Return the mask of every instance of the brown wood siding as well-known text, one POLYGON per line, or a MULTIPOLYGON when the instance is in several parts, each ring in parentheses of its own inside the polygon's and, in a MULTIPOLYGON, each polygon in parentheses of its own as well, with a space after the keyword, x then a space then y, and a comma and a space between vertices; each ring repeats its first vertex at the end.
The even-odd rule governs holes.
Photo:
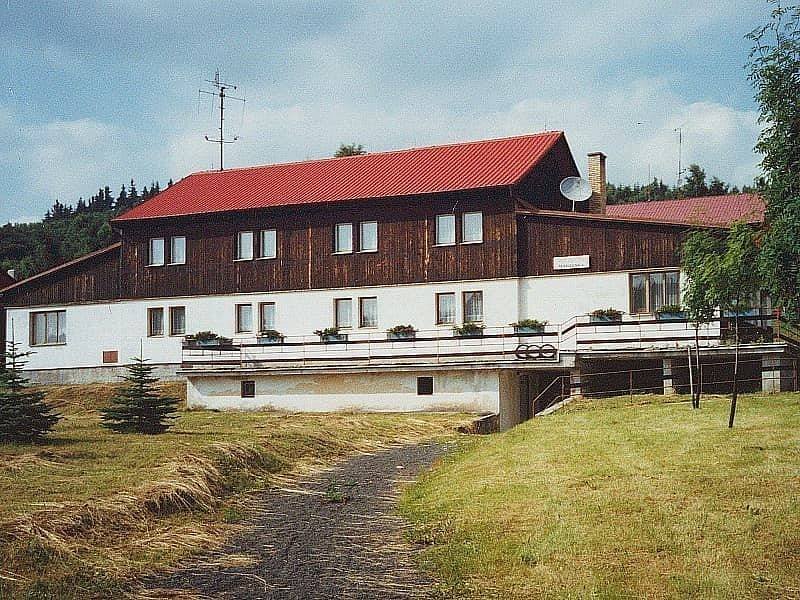
MULTIPOLYGON (((562 137, 531 173, 513 188, 514 196, 527 204, 529 208, 534 207, 549 210, 572 210, 572 203, 561 195, 559 187, 562 180, 566 177, 580 175, 565 138, 562 137)), ((588 201, 575 206, 577 210, 588 212, 588 201)))
POLYGON ((190 219, 183 222, 131 224, 123 233, 123 297, 130 298, 223 294, 246 292, 367 286, 515 276, 516 270, 513 205, 506 190, 477 192, 354 203, 325 208, 309 207, 190 219), (483 211, 484 243, 434 247, 436 214, 456 212, 458 233, 460 239, 460 219, 463 212, 483 211), (257 231, 277 229, 277 255, 275 259, 234 260, 236 234, 240 231, 257 231), (172 235, 187 237, 187 264, 147 267, 149 238, 164 237, 167 249, 172 235), (335 223, 354 223, 354 253, 339 255, 333 253, 333 231, 335 223), (358 252, 358 222, 378 221, 378 252, 358 252))
POLYGON ((520 216, 518 245, 520 276, 612 271, 680 266, 680 248, 687 227, 637 223, 623 223, 611 221, 533 216, 520 216), (552 257, 590 255, 590 268, 586 270, 554 271, 552 257))
POLYGON ((18 306, 58 305, 79 302, 90 302, 115 299, 119 297, 120 249, 116 248, 44 276, 18 288, 5 291, 0 296, 0 304, 10 307, 18 306))

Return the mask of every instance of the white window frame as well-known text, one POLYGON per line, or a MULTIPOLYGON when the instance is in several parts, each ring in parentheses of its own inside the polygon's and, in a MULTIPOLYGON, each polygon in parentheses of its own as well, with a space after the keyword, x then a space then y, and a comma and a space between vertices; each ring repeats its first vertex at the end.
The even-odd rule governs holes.
POLYGON ((172 236, 170 239, 170 248, 169 263, 167 264, 174 265, 181 265, 186 263, 186 236, 172 236), (175 260, 175 245, 177 240, 182 240, 182 251, 183 255, 182 260, 178 261, 175 260))
POLYGON ((476 211, 472 212, 466 212, 462 214, 462 244, 478 244, 483 243, 483 213, 480 211, 476 211), (480 226, 479 238, 473 239, 467 239, 467 225, 468 217, 473 217, 477 216, 480 226))
POLYGON ((353 319, 352 298, 334 298, 334 324, 337 329, 352 329, 353 325, 353 319), (340 323, 339 314, 339 303, 348 303, 349 309, 349 324, 344 324, 340 323))
POLYGON ((378 233, 378 221, 365 221, 359 223, 359 252, 366 253, 378 251, 379 240, 378 233), (375 244, 373 248, 365 248, 364 243, 365 236, 364 233, 365 226, 374 226, 374 236, 375 244))
POLYGON ((165 251, 166 253, 165 240, 162 236, 157 238, 150 238, 148 245, 148 267, 164 266, 166 260, 165 251), (154 262, 154 251, 155 243, 160 243, 161 249, 161 255, 160 262, 154 262))
POLYGON ((185 306, 169 306, 169 336, 182 336, 186 334, 186 310, 185 306), (174 314, 179 310, 183 312, 183 329, 179 331, 174 327, 174 314))
POLYGON ((236 254, 235 261, 242 261, 253 260, 254 254, 254 249, 255 237, 253 231, 238 231, 236 238, 236 254), (249 237, 250 242, 249 245, 249 256, 243 255, 242 251, 243 249, 242 240, 249 237))
POLYGON ((165 329, 164 314, 164 307, 149 307, 147 310, 147 337, 163 337, 165 329), (152 314, 161 314, 160 331, 156 332, 153 327, 152 314))
POLYGON ((378 300, 377 296, 371 296, 367 297, 359 297, 359 328, 363 328, 374 329, 378 327, 379 318, 378 315, 378 300), (365 301, 374 301, 375 311, 375 319, 374 324, 364 324, 364 309, 363 309, 365 301))
POLYGON ((333 254, 351 254, 353 251, 353 223, 338 223, 334 225, 334 241, 333 254), (349 228, 349 241, 347 249, 342 249, 340 246, 340 233, 339 235, 340 228, 349 228))
POLYGON ((251 303, 242 303, 236 304, 235 313, 235 329, 237 334, 244 333, 252 333, 254 328, 253 312, 251 303), (242 323, 243 319, 240 309, 249 307, 249 328, 244 328, 242 323))
POLYGON ((435 246, 451 246, 455 245, 457 241, 456 216, 454 213, 436 214, 435 221, 435 246), (442 241, 442 237, 441 234, 443 230, 440 224, 445 218, 448 221, 452 221, 452 241, 442 241))
POLYGON ((66 326, 66 310, 54 310, 52 311, 34 311, 30 313, 30 327, 29 346, 43 346, 64 345, 67 343, 66 326), (38 317, 42 317, 44 325, 43 341, 37 342, 37 338, 36 333, 38 329, 36 323, 38 317), (55 319, 55 341, 48 341, 48 323, 51 319, 55 319))
POLYGON ((264 229, 259 232, 259 247, 258 260, 273 259, 277 258, 277 229, 264 229), (271 254, 265 254, 265 238, 271 233, 271 254))

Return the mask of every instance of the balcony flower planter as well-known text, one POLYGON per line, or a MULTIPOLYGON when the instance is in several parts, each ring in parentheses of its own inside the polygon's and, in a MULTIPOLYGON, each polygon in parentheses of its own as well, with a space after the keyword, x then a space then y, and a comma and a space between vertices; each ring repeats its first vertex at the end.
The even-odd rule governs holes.
POLYGON ((257 338, 257 345, 278 345, 284 343, 284 336, 278 333, 272 334, 274 333, 261 333, 257 338))
POLYGON ((184 340, 184 345, 188 347, 213 348, 215 347, 228 346, 232 344, 232 340, 229 338, 222 337, 212 332, 199 332, 198 334, 187 336, 184 340))
POLYGON ((387 340, 392 341, 406 341, 416 339, 416 331, 412 325, 399 325, 387 330, 387 340))
POLYGON ((666 311, 662 312, 656 312, 656 319, 662 321, 679 321, 687 319, 687 315, 686 311, 666 311))
POLYGON ((321 342, 326 343, 339 343, 346 342, 348 338, 347 334, 340 333, 338 329, 339 328, 332 327, 321 330, 316 330, 314 333, 320 337, 321 342))
POLYGON ((548 321, 541 322, 534 319, 526 319, 515 323, 511 324, 514 329, 515 334, 520 335, 534 335, 543 333, 546 325, 548 321))
POLYGON ((622 312, 612 308, 608 309, 600 309, 590 313, 590 322, 595 323, 622 322, 622 312))
POLYGON ((455 327, 453 329, 455 337, 464 338, 481 338, 484 334, 484 327, 470 323, 465 323, 464 325, 455 327))

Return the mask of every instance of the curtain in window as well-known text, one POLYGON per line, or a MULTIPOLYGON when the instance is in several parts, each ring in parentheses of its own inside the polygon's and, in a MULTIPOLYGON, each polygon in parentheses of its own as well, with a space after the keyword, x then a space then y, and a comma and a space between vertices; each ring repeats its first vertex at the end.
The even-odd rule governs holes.
POLYGON ((185 264, 185 249, 186 237, 181 236, 171 238, 171 243, 170 262, 173 264, 185 264))
POLYGON ((436 218, 436 243, 440 245, 455 244, 455 215, 449 214, 451 215, 438 215, 436 218))
POLYGON ((149 336, 158 336, 163 335, 163 309, 157 308, 159 309, 150 309, 149 312, 150 323, 149 324, 149 336))
POLYGON ((170 310, 170 333, 173 335, 180 335, 185 333, 185 307, 172 307, 170 310))
POLYGON ((440 324, 445 324, 454 323, 456 310, 455 305, 455 294, 439 294, 437 297, 437 322, 440 324))
POLYGON ((636 274, 631 277, 632 297, 632 312, 635 314, 647 312, 647 275, 641 274, 636 274))
POLYGON ((238 305, 237 310, 237 332, 251 332, 253 329, 252 305, 247 304, 245 305, 238 305))
POLYGON ((665 304, 665 273, 654 273, 649 276, 649 312, 656 312, 659 308, 665 304))
POLYGON ((155 266, 163 265, 165 261, 164 250, 164 238, 152 238, 150 241, 150 249, 149 264, 155 266))
POLYGON ((260 258, 276 258, 276 230, 262 230, 260 236, 260 258))
POLYGON ((337 299, 335 307, 336 311, 336 327, 341 328, 347 328, 352 327, 352 301, 349 299, 337 299))
POLYGON ((378 247, 378 243, 377 222, 362 222, 360 225, 360 251, 375 251, 378 247))
POLYGON ((360 324, 361 327, 377 327, 378 323, 377 304, 377 298, 362 298, 360 301, 361 305, 360 310, 361 311, 360 318, 361 319, 360 324))
POLYGON ((260 313, 260 331, 274 330, 276 328, 275 321, 275 316, 276 312, 274 303, 262 303, 260 313))
POLYGON ((344 253, 352 252, 352 223, 342 223, 335 226, 335 252, 344 253))
POLYGON ((482 224, 482 212, 473 212, 471 213, 464 213, 463 218, 463 230, 462 241, 466 243, 473 242, 481 242, 482 240, 483 229, 482 224))
POLYGON ((242 259, 244 260, 253 258, 253 232, 239 232, 237 239, 237 259, 242 259))
POLYGON ((464 322, 478 322, 483 321, 483 313, 482 292, 478 291, 474 292, 464 292, 464 322))
POLYGON ((679 272, 668 272, 666 275, 666 293, 665 304, 672 305, 680 305, 680 279, 679 272))

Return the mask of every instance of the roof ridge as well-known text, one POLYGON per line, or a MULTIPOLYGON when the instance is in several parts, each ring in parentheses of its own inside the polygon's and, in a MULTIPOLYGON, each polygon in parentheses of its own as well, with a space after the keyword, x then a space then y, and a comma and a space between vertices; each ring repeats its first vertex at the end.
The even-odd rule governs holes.
POLYGON ((374 152, 368 152, 364 154, 338 157, 326 157, 294 161, 271 163, 241 167, 226 168, 222 172, 218 169, 210 169, 191 172, 180 180, 197 175, 212 175, 229 172, 255 170, 271 167, 298 165, 312 163, 362 159, 368 156, 399 154, 411 152, 476 144, 483 144, 509 140, 539 137, 556 134, 563 135, 564 130, 549 130, 535 133, 485 139, 419 146, 374 152))

